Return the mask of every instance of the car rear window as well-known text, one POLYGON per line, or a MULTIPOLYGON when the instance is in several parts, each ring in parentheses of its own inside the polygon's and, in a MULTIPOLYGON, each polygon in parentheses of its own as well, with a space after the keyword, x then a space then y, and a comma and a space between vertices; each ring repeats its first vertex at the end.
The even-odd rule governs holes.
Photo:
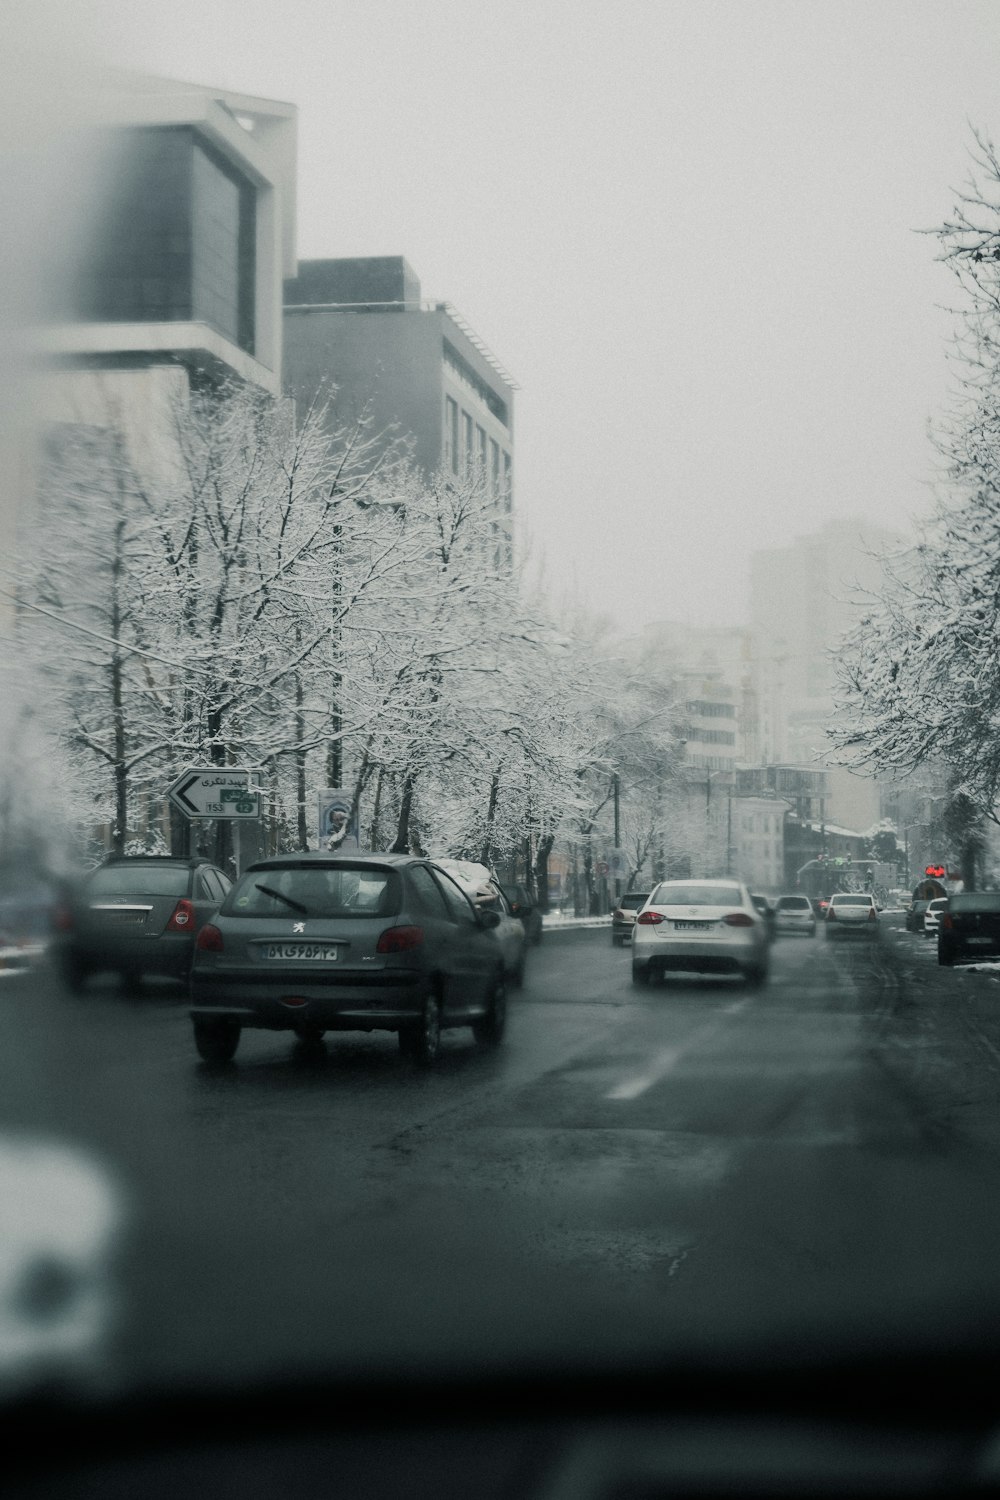
POLYGON ((188 891, 190 872, 188 867, 180 865, 139 864, 101 867, 92 873, 87 882, 87 896, 184 896, 188 891))
POLYGON ((350 864, 324 865, 312 863, 308 865, 255 869, 247 872, 230 892, 222 908, 223 915, 236 917, 306 916, 328 918, 378 918, 396 915, 400 909, 401 881, 397 871, 350 864))
POLYGON ((957 893, 949 899, 949 909, 953 912, 972 912, 993 913, 1000 912, 1000 891, 957 893))
POLYGON ((848 894, 842 895, 839 894, 832 897, 832 904, 839 906, 872 906, 872 896, 859 894, 855 895, 848 894))
POLYGON ((929 902, 928 911, 942 911, 948 907, 948 898, 940 898, 929 902))
POLYGON ((622 896, 618 904, 620 908, 636 909, 647 901, 649 894, 648 892, 630 892, 622 896))
POLYGON ((657 906, 676 905, 729 906, 742 904, 742 895, 739 886, 723 884, 714 885, 690 883, 662 883, 655 892, 651 903, 657 906))
POLYGON ((777 910, 807 910, 811 911, 811 905, 807 897, 795 895, 779 897, 777 903, 777 910))

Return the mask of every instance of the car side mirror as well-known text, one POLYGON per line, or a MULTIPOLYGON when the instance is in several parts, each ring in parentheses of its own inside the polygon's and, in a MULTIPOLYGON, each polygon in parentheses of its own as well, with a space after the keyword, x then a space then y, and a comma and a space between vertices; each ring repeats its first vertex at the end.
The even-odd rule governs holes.
POLYGON ((488 907, 481 907, 477 909, 477 914, 479 925, 485 929, 494 929, 500 925, 500 916, 499 912, 488 907))

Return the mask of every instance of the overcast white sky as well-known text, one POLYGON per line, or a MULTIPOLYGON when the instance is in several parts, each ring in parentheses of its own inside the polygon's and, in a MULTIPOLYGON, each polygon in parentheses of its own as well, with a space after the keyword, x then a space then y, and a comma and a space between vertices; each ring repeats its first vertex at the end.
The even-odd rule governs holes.
POLYGON ((810 530, 835 511, 898 527, 926 506, 932 459, 925 425, 945 400, 948 278, 919 229, 940 222, 968 168, 969 122, 1000 132, 1000 5, 972 0, 850 0, 846 3, 734 0, 507 0, 118 0, 79 0, 47 11, 54 40, 71 24, 97 55, 112 62, 295 102, 300 111, 299 252, 302 257, 405 254, 429 296, 453 301, 516 377, 516 476, 518 513, 546 555, 553 588, 570 584, 626 623, 669 617, 735 622, 744 616, 749 552, 810 530))

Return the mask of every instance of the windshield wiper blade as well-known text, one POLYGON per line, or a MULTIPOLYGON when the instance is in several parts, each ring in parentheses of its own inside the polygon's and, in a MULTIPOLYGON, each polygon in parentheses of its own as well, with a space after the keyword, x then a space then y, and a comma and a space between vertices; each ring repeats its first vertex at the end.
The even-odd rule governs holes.
POLYGON ((308 907, 276 890, 261 883, 255 883, 255 888, 264 893, 282 902, 291 908, 305 915, 308 914, 308 907))

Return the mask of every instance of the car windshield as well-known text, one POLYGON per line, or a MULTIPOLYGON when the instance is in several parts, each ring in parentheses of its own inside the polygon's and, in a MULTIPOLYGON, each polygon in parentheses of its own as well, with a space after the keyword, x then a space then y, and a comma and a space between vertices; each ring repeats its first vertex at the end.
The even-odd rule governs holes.
POLYGON ((687 883, 665 883, 658 886, 651 897, 651 905, 658 906, 678 905, 729 906, 742 905, 742 895, 738 885, 691 882, 687 883))
POLYGON ((190 872, 187 867, 180 865, 140 864, 130 865, 111 865, 96 870, 87 881, 87 898, 139 895, 156 896, 183 896, 189 888, 190 872))
POLYGON ((285 915, 291 910, 319 918, 377 918, 394 915, 399 909, 401 883, 397 872, 360 865, 310 865, 259 867, 248 872, 231 890, 221 910, 226 917, 246 918, 285 915))
MULTIPOLYGON (((472 1496, 776 1493, 740 1413, 784 1393, 816 1421, 784 1466, 783 1487, 821 1496, 852 1488, 850 1464, 818 1485, 798 1465, 849 1412, 883 1461, 881 1483, 905 1489, 911 1471, 878 1424, 922 1435, 939 1406, 992 1412, 971 1491, 1000 1470, 1000 595, 1000 0, 660 0, 474 4, 452 1, 29 0, 6 10, 0 61, 0 245, 0 1413, 26 1389, 73 1393, 80 1437, 95 1403, 135 1398, 116 1427, 132 1468, 91 1495, 144 1494, 143 1393, 174 1392, 181 1469, 202 1397, 237 1394, 220 1431, 247 1446, 299 1386, 320 1416, 313 1490, 337 1496, 378 1489, 379 1463, 343 1483, 324 1472, 339 1431, 397 1427, 472 1496), (659 1453, 680 1455, 714 1399, 749 1473, 701 1472, 659 1484, 659 1453), (530 1386, 520 1459, 496 1457, 491 1438, 530 1386), (555 1413, 587 1448, 565 1467, 555 1413)), ((274 1456, 216 1451, 217 1478, 158 1490, 266 1496, 274 1456)), ((71 1451, 59 1412, 33 1430, 39 1461, 71 1451)), ((416 1472, 385 1492, 447 1500, 446 1487, 416 1472)))

